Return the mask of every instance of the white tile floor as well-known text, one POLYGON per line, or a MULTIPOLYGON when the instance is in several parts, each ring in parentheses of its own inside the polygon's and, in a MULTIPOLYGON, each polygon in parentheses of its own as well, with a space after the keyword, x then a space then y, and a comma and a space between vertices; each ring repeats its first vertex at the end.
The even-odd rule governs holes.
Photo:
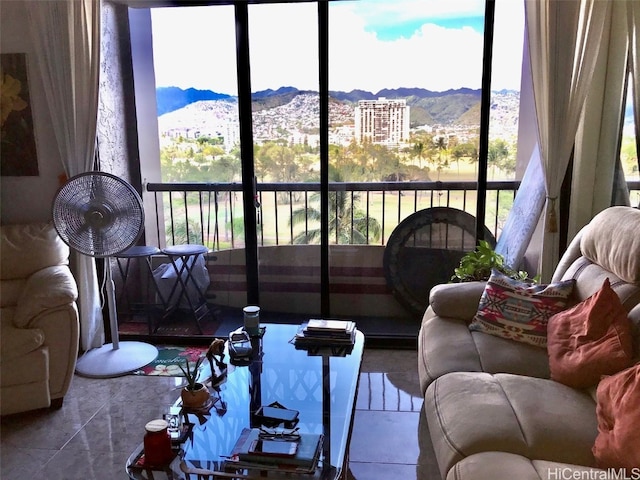
MULTIPOLYGON (((61 409, 28 413, 3 418, 0 424, 0 477, 4 480, 114 480, 127 478, 124 468, 126 458, 141 440, 146 420, 161 416, 165 407, 175 400, 177 393, 171 390, 175 382, 173 378, 128 376, 99 380, 76 376, 61 409), (138 408, 131 408, 131 404, 139 404, 138 408)), ((423 402, 418 387, 416 351, 392 350, 365 350, 350 453, 351 478, 357 480, 386 480, 392 478, 406 480, 437 480, 439 475, 428 437, 419 422, 423 402)))

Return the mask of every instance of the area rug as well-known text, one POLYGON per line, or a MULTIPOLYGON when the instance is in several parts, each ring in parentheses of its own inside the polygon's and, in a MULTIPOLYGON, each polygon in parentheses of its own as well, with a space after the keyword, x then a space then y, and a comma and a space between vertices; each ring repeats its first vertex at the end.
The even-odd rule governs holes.
POLYGON ((143 375, 166 376, 179 377, 183 376, 182 372, 178 365, 185 366, 185 360, 188 360, 191 366, 194 366, 197 359, 205 353, 208 347, 206 346, 185 346, 159 345, 157 347, 159 352, 158 356, 154 361, 140 369, 130 372, 134 375, 143 375))

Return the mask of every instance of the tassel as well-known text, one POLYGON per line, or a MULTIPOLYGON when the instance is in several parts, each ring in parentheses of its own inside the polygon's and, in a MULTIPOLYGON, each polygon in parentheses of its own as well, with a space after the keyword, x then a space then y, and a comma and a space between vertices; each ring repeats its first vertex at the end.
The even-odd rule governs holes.
POLYGON ((556 197, 553 198, 547 197, 550 203, 550 209, 547 221, 547 233, 558 233, 558 226, 556 210, 555 201, 556 203, 556 197))

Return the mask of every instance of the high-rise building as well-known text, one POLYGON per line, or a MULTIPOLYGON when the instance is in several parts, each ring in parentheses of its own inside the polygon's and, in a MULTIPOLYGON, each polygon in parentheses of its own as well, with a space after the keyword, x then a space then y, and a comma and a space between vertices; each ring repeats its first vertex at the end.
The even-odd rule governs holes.
POLYGON ((410 107, 406 103, 406 99, 387 99, 382 97, 377 100, 360 100, 355 110, 355 135, 357 143, 362 143, 366 141, 391 147, 396 147, 409 140, 410 107))

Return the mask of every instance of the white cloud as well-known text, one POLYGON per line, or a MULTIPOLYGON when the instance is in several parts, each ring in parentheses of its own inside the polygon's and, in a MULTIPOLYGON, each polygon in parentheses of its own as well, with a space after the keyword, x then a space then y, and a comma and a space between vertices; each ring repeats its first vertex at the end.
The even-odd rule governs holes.
POLYGON ((376 92, 383 88, 412 87, 419 87, 437 91, 463 87, 479 88, 481 79, 482 65, 482 35, 469 28, 457 29, 448 29, 432 24, 426 24, 410 38, 401 38, 391 41, 380 41, 375 34, 365 32, 362 18, 353 13, 341 12, 342 14, 330 18, 331 31, 330 58, 330 89, 335 90, 349 90, 357 88, 376 92))
POLYGON ((317 6, 313 3, 303 3, 299 4, 249 5, 249 25, 252 91, 259 91, 269 88, 274 89, 284 86, 292 86, 302 89, 318 91, 318 33, 317 6))
POLYGON ((177 86, 183 88, 209 89, 221 93, 235 94, 237 90, 236 73, 235 28, 234 11, 232 5, 212 7, 168 8, 154 9, 152 13, 154 61, 157 86, 177 86))
POLYGON ((331 8, 335 10, 343 9, 350 10, 365 20, 368 25, 374 26, 390 25, 423 19, 425 23, 438 19, 447 19, 474 16, 484 16, 484 0, 397 0, 393 1, 385 0, 369 0, 365 2, 355 1, 336 2, 331 8))
POLYGON ((523 52, 524 30, 524 7, 523 2, 508 0, 498 0, 496 4, 493 52, 494 59, 492 73, 492 89, 496 90, 505 89, 520 90, 521 63, 523 52))
MULTIPOLYGON (((469 27, 447 28, 425 21, 419 29, 394 40, 381 41, 375 33, 377 27, 418 18, 459 18, 464 12, 477 17, 480 0, 415 0, 387 1, 378 0, 371 2, 335 2, 330 5, 330 89, 347 91, 361 89, 376 92, 383 88, 418 87, 439 91, 461 87, 480 88, 483 35, 469 27)), ((232 94, 237 93, 233 7, 228 6, 162 9, 154 14, 154 51, 158 86, 194 87, 232 94)), ((252 91, 288 86, 318 90, 317 34, 317 8, 314 3, 249 5, 252 91)), ((496 42, 494 48, 493 88, 519 88, 519 63, 522 53, 522 43, 515 38, 522 38, 521 5, 511 0, 499 0, 496 13, 496 42), (519 7, 519 11, 513 12, 514 5, 519 7)))

